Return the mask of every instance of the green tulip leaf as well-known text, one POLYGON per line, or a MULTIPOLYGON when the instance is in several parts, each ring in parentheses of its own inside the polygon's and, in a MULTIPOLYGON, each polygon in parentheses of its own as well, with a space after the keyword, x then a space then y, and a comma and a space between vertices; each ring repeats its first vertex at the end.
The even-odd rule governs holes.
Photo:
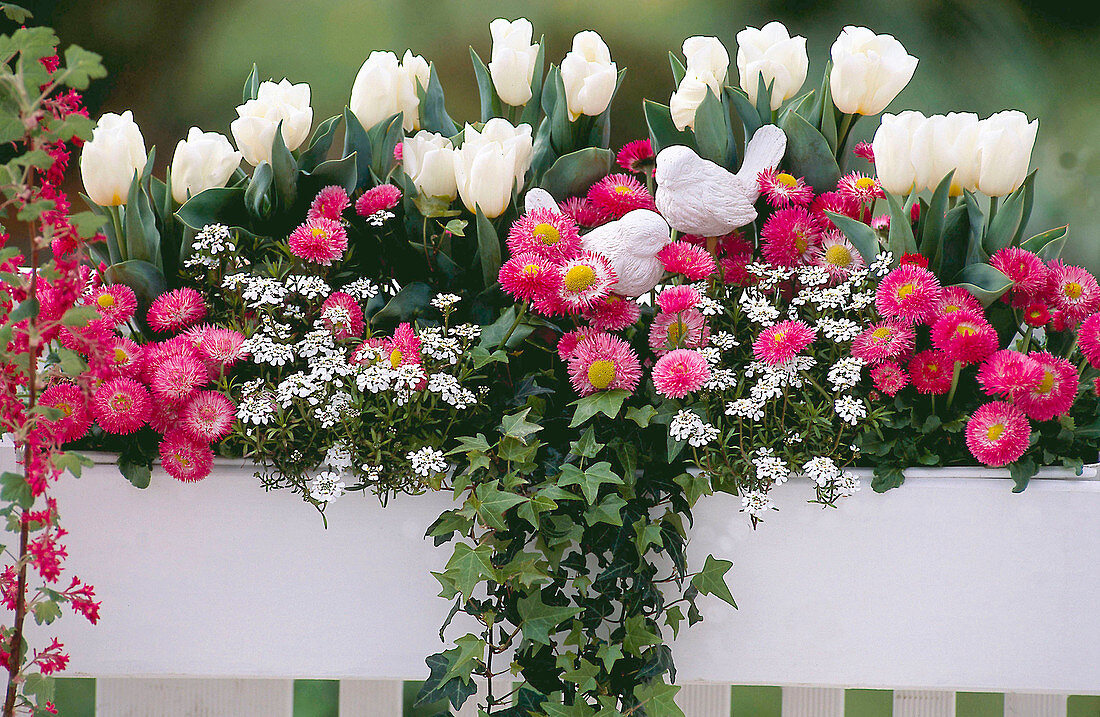
POLYGON ((232 227, 242 227, 246 225, 248 217, 244 203, 245 188, 240 187, 209 188, 192 197, 176 211, 176 216, 187 226, 198 231, 208 224, 219 223, 232 227))
POLYGON ((741 121, 744 128, 744 135, 747 140, 764 124, 761 120, 756 108, 749 100, 746 94, 738 88, 726 87, 725 93, 741 121))
POLYGON ((297 198, 297 178, 298 170, 295 158, 285 144, 282 131, 283 121, 279 122, 273 137, 271 159, 271 164, 274 176, 274 182, 280 206, 284 209, 291 207, 297 198))
POLYGON ((880 250, 879 238, 874 229, 864 223, 846 216, 826 211, 826 215, 855 247, 868 265, 874 262, 876 257, 880 250))
POLYGON ((818 193, 834 190, 840 178, 840 170, 832 151, 825 137, 802 117, 788 108, 779 119, 779 125, 786 135, 787 139, 786 161, 790 169, 795 175, 804 177, 806 182, 818 193))
POLYGON ((520 122, 535 127, 538 122, 541 105, 545 74, 545 45, 544 38, 540 38, 538 51, 532 75, 531 90, 532 94, 521 115, 520 122))
POLYGON ((343 118, 341 114, 327 119, 318 126, 311 137, 308 147, 299 157, 297 165, 300 171, 311 172, 324 161, 333 143, 336 131, 343 118))
POLYGON ((163 266, 160 251, 160 233, 157 227, 154 213, 148 196, 143 190, 139 177, 135 176, 130 186, 124 219, 124 228, 126 252, 127 258, 150 262, 159 267, 163 266))
POLYGON ((678 88, 686 74, 686 68, 677 56, 671 51, 669 53, 669 60, 673 75, 674 81, 674 85, 678 88))
POLYGON ((242 91, 242 104, 258 97, 259 81, 257 65, 254 63, 251 70, 244 83, 242 91))
POLYGON ((1038 255, 1047 262, 1058 258, 1065 244, 1068 233, 1068 224, 1038 234, 1020 243, 1020 248, 1038 255))
POLYGON ((123 284, 133 290, 138 300, 139 307, 138 316, 143 318, 150 304, 161 294, 168 290, 167 283, 161 269, 146 261, 136 260, 129 260, 109 266, 105 272, 104 277, 108 283, 123 284))
POLYGON ((435 294, 434 290, 427 284, 422 282, 414 282, 404 286, 380 309, 369 317, 372 324, 394 324, 406 321, 410 321, 430 306, 430 300, 435 294))
POLYGON ((444 94, 443 89, 438 77, 434 63, 429 64, 430 71, 428 85, 425 89, 417 83, 417 90, 420 101, 418 109, 421 127, 429 131, 438 133, 448 137, 458 133, 458 128, 446 111, 444 94))
POLYGON ((705 98, 696 110, 694 126, 694 133, 696 141, 696 148, 700 156, 723 166, 727 160, 729 136, 728 124, 729 118, 724 109, 722 102, 711 92, 707 90, 705 98))
POLYGON ((1028 194, 1034 173, 1032 173, 1019 188, 1006 197, 999 209, 990 222, 983 240, 983 247, 987 255, 991 256, 999 250, 1013 245, 1023 230, 1025 221, 1024 215, 1025 209, 1029 203, 1028 194))
POLYGON ((987 306, 1004 294, 1012 285, 1013 281, 1000 271, 988 264, 980 263, 975 263, 967 266, 955 277, 952 285, 963 287, 987 306))
POLYGON ((339 186, 350 194, 354 192, 358 174, 358 155, 354 151, 351 155, 338 159, 332 159, 321 163, 312 171, 303 175, 303 182, 313 193, 327 186, 339 186))
POLYGON ((476 214, 476 224, 478 247, 478 252, 484 287, 491 287, 497 280, 499 271, 502 264, 500 242, 498 235, 492 223, 478 207, 476 214))
POLYGON ((368 184, 370 177, 370 161, 373 156, 372 144, 367 132, 349 107, 345 107, 344 113, 345 127, 346 127, 343 153, 345 157, 353 153, 362 158, 357 165, 357 171, 356 188, 363 187, 368 184))
POLYGON ((274 173, 270 164, 262 160, 255 169, 246 189, 244 196, 245 205, 250 215, 258 221, 265 221, 271 216, 274 206, 271 195, 271 191, 274 181, 274 173))
POLYGON ((905 209, 898 198, 894 194, 886 193, 886 197, 890 211, 890 227, 888 237, 888 246, 896 262, 905 254, 916 253, 918 249, 913 231, 910 212, 905 209))
POLYGON ((487 122, 489 119, 502 116, 502 104, 492 82, 490 72, 475 50, 470 46, 470 53, 479 92, 480 104, 480 116, 481 122, 487 122))
POLYGON ((938 184, 926 209, 922 208, 920 228, 920 241, 919 250, 922 255, 928 258, 930 266, 939 266, 943 243, 943 231, 951 185, 954 173, 953 169, 938 184))
POLYGON ((692 147, 696 144, 692 133, 687 130, 679 130, 673 121, 669 107, 646 99, 643 103, 643 109, 653 150, 656 154, 668 146, 681 145, 692 147))
POLYGON ((560 201, 567 197, 585 194, 591 185, 606 175, 610 170, 615 156, 610 150, 591 147, 568 154, 558 158, 542 178, 539 185, 560 201))
POLYGON ((381 121, 368 130, 372 154, 360 154, 359 156, 370 158, 370 170, 381 180, 388 176, 395 163, 394 152, 396 145, 403 140, 403 113, 398 113, 381 121))

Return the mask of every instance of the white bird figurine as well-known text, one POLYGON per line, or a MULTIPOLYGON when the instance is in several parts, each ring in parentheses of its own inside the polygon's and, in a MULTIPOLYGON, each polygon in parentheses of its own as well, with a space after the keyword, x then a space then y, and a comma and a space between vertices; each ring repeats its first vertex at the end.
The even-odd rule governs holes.
POLYGON ((673 228, 680 232, 706 237, 722 236, 755 220, 757 215, 754 205, 760 194, 757 178, 760 172, 777 167, 785 152, 787 141, 782 130, 774 125, 765 125, 758 129, 747 144, 741 169, 735 174, 717 164, 701 157, 688 147, 680 145, 666 147, 657 154, 655 176, 657 186, 655 201, 658 210, 673 228))
POLYGON ((561 214, 561 210, 551 194, 547 190, 537 187, 531 189, 525 194, 524 201, 524 209, 526 213, 530 213, 535 210, 540 209, 544 209, 549 210, 556 214, 561 214))
POLYGON ((639 209, 629 212, 620 219, 597 227, 582 237, 583 248, 601 254, 609 260, 618 278, 613 290, 621 295, 633 297, 639 296, 651 290, 665 274, 664 266, 656 256, 659 251, 672 241, 670 227, 660 215, 650 210, 639 209))

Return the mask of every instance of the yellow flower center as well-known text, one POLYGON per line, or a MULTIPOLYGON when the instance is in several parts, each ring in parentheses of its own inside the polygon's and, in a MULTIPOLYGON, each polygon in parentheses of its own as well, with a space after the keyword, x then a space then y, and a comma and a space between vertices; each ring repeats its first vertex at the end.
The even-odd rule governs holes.
POLYGON ((594 270, 590 266, 583 264, 579 264, 570 268, 566 273, 564 280, 565 288, 572 292, 579 292, 589 288, 596 283, 597 278, 594 270))
POLYGON ((399 366, 403 358, 403 355, 400 349, 394 348, 391 352, 389 359, 392 367, 395 368, 399 366))
POLYGON ((847 267, 851 265, 853 258, 848 248, 842 245, 833 245, 828 248, 825 253, 825 257, 826 262, 832 265, 840 267, 847 267))
POLYGON ((940 366, 935 363, 930 363, 925 366, 927 373, 932 374, 938 374, 940 370, 940 366))
POLYGON ((915 291, 916 287, 915 283, 911 282, 904 284, 897 289, 897 299, 904 299, 910 296, 915 291))
POLYGON ((325 229, 319 226, 315 226, 311 228, 311 233, 313 237, 320 237, 326 234, 325 229))
POLYGON ((870 190, 874 188, 875 184, 875 180, 870 177, 862 177, 855 182, 856 187, 862 190, 870 190))
POLYGON ((556 227, 549 223, 540 223, 533 228, 532 233, 533 236, 547 246, 552 246, 557 244, 561 238, 560 233, 556 227))
POLYGON ((1083 289, 1082 285, 1076 282, 1068 282, 1063 289, 1066 296, 1072 299, 1079 299, 1083 293, 1083 289))
POLYGON ((111 397, 111 407, 117 412, 130 411, 132 402, 127 395, 119 393, 111 397))
POLYGON ((776 175, 776 181, 786 187, 793 188, 797 186, 797 179, 789 173, 782 172, 776 175))
POLYGON ((944 304, 941 308, 942 313, 947 314, 956 312, 961 310, 961 307, 953 304, 944 304))
POLYGON ((987 438, 991 441, 996 441, 1003 435, 1006 429, 1005 424, 1001 423, 997 423, 990 426, 987 430, 987 438))
POLYGON ((127 363, 129 360, 129 355, 124 349, 120 348, 115 348, 114 355, 115 363, 119 365, 127 363))
POLYGON ((63 413, 65 417, 71 416, 74 411, 73 407, 69 404, 64 402, 55 405, 54 408, 58 409, 63 413))
POLYGON ((528 264, 523 267, 522 272, 526 275, 530 277, 537 277, 541 270, 538 264, 528 264))
POLYGON ((611 360, 602 359, 593 362, 589 367, 587 373, 587 377, 590 384, 597 389, 602 390, 607 389, 615 379, 616 375, 615 365, 611 360))
POLYGON ((773 341, 776 345, 782 343, 785 339, 787 331, 778 331, 773 334, 773 341))
POLYGON ((688 328, 683 322, 679 320, 668 326, 666 335, 668 343, 671 345, 679 345, 684 337, 688 332, 688 328))
POLYGON ((977 327, 971 324, 962 323, 957 326, 956 330, 956 334, 961 337, 969 337, 975 335, 977 332, 977 327))
POLYGON ((872 332, 872 338, 878 341, 882 341, 890 338, 892 334, 892 330, 888 327, 879 327, 872 332))
POLYGON ((1044 375, 1038 386, 1035 389, 1037 393, 1043 394, 1047 394, 1051 392, 1054 386, 1055 377, 1053 373, 1049 371, 1044 371, 1044 375))
POLYGON ((800 254, 805 252, 809 245, 807 240, 803 234, 800 232, 796 234, 795 241, 795 246, 797 250, 800 254))
POLYGON ((96 299, 96 303, 102 308, 109 308, 115 305, 115 300, 113 296, 109 294, 102 294, 96 299))
POLYGON ((634 191, 630 186, 622 185, 617 185, 613 187, 615 194, 624 195, 630 194, 634 191))

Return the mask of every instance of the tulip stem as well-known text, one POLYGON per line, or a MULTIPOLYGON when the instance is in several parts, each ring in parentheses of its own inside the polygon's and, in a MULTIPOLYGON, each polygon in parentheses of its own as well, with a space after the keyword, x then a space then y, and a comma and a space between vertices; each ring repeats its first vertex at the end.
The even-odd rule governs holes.
POLYGON ((121 210, 119 206, 107 206, 105 208, 111 219, 117 251, 121 262, 129 259, 127 250, 121 215, 121 210))
POLYGON ((988 221, 989 225, 992 225, 993 220, 997 213, 998 208, 999 198, 994 196, 990 198, 988 221))
POLYGON ((840 163, 843 157, 851 131, 855 123, 861 115, 843 113, 838 128, 836 155, 837 162, 840 163))

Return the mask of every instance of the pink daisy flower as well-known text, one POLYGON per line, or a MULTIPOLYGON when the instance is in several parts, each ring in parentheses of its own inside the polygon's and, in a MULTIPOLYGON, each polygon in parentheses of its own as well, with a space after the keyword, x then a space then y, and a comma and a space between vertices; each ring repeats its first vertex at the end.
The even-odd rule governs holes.
POLYGON ((1051 321, 1051 315, 1046 303, 1036 302, 1026 306, 1023 313, 1025 323, 1030 326, 1035 327, 1042 327, 1051 321))
POLYGON ((120 377, 106 380, 95 392, 92 398, 92 414, 98 424, 105 432, 118 435, 127 435, 135 432, 145 425, 151 412, 151 398, 144 385, 131 378, 120 377))
POLYGON ((521 216, 512 224, 506 241, 509 249, 513 255, 531 252, 556 260, 570 259, 581 251, 581 240, 576 224, 570 216, 547 209, 536 209, 521 216))
POLYGON ((884 232, 889 230, 890 222, 890 216, 885 214, 881 215, 877 215, 872 218, 870 225, 876 231, 884 232))
POLYGON ((249 354, 243 347, 245 339, 242 334, 234 330, 218 328, 208 330, 201 343, 199 349, 201 357, 222 370, 227 370, 239 361, 247 358, 249 354))
POLYGON ((133 290, 123 284, 108 284, 100 287, 90 294, 83 298, 82 303, 95 307, 102 318, 114 325, 122 324, 128 321, 134 316, 137 306, 137 300, 133 290))
POLYGON ((1044 292, 1048 284, 1049 270, 1040 257, 1035 254, 1016 247, 1006 247, 995 252, 991 257, 989 263, 995 268, 999 270, 1013 282, 1012 291, 1028 295, 1039 295, 1044 292))
POLYGON ((721 272, 721 276, 724 283, 732 285, 745 287, 753 284, 758 279, 748 271, 748 266, 751 261, 751 256, 737 255, 722 257, 718 262, 721 272))
POLYGON ((658 252, 657 257, 662 263, 668 272, 685 276, 690 281, 700 281, 707 278, 715 272, 716 264, 713 256, 703 248, 681 241, 675 241, 668 244, 658 252))
POLYGON ((862 256, 846 237, 836 230, 829 230, 822 235, 821 243, 812 250, 812 263, 816 266, 825 268, 833 282, 843 282, 852 272, 865 268, 866 264, 862 256))
POLYGON ((977 409, 968 421, 966 428, 966 443, 973 456, 983 464, 993 467, 1003 466, 1018 460, 1028 448, 1031 430, 1027 417, 1016 407, 1005 401, 996 401, 985 404, 977 409))
POLYGON ((157 368, 169 358, 177 356, 185 356, 198 359, 198 353, 190 343, 181 337, 175 337, 165 341, 146 344, 143 348, 143 361, 142 378, 145 383, 151 383, 157 368))
POLYGON ((1050 263, 1049 298, 1056 308, 1067 314, 1066 320, 1069 325, 1075 324, 1083 318, 1100 309, 1100 289, 1095 278, 1085 269, 1056 260, 1050 263))
POLYGON ((791 267, 810 264, 814 250, 821 242, 821 230, 819 222, 804 208, 796 206, 774 212, 766 221, 761 231, 761 237, 763 241, 762 254, 767 261, 775 266, 791 267))
POLYGON ((903 358, 914 348, 916 335, 910 327, 895 321, 887 320, 870 326, 852 340, 851 351, 852 355, 870 364, 877 364, 887 360, 903 358))
POLYGON ((572 218, 576 225, 590 228, 598 226, 610 220, 610 215, 586 197, 568 197, 560 206, 562 212, 572 218))
POLYGON ((388 360, 393 368, 404 365, 421 363, 421 341, 409 323, 405 322, 398 325, 391 338, 384 339, 382 345, 383 357, 388 360))
POLYGON ((152 302, 147 313, 147 322, 154 331, 162 333, 179 331, 201 320, 206 314, 206 307, 200 292, 190 288, 179 288, 160 295, 152 302))
POLYGON ((229 435, 236 417, 236 408, 231 400, 219 392, 209 390, 196 392, 182 407, 179 412, 180 426, 196 440, 208 443, 216 442, 229 435))
POLYGON ((927 269, 929 265, 928 259, 919 253, 908 252, 902 255, 899 261, 899 266, 912 266, 927 269))
POLYGON ((543 255, 530 252, 515 255, 502 265, 497 277, 503 290, 520 300, 531 300, 555 294, 561 281, 561 272, 557 265, 543 255))
POLYGON ((874 163, 874 155, 871 143, 864 141, 859 141, 852 150, 854 155, 863 159, 871 163, 874 163))
POLYGON ((804 178, 798 178, 787 172, 778 172, 773 169, 766 169, 758 174, 758 184, 768 203, 775 208, 783 208, 806 205, 814 198, 813 189, 805 183, 804 178))
POLYGON ((1078 328, 1078 344, 1082 354, 1093 368, 1100 368, 1100 314, 1093 314, 1083 321, 1078 328))
POLYGON ((1078 374, 1075 366, 1067 360, 1053 355, 1047 352, 1036 352, 1028 356, 1038 363, 1043 372, 1042 378, 1031 390, 1018 393, 1014 398, 1015 403, 1031 418, 1038 421, 1046 421, 1065 414, 1071 409, 1076 397, 1078 386, 1078 374))
POLYGON ((704 356, 696 351, 688 349, 677 349, 666 354, 657 361, 652 371, 653 381, 658 393, 668 398, 681 398, 700 389, 710 377, 710 369, 704 356))
POLYGON ((951 360, 966 364, 979 363, 998 349, 999 341, 995 330, 980 313, 968 311, 958 311, 941 317, 932 324, 931 337, 934 347, 946 353, 951 360))
POLYGON ((876 200, 886 197, 877 178, 868 176, 856 171, 845 175, 838 181, 837 193, 861 204, 869 204, 876 200))
POLYGON ((784 364, 792 359, 808 347, 816 337, 816 331, 803 322, 787 320, 762 331, 753 344, 753 354, 759 360, 772 365, 784 364))
POLYGON ((893 361, 887 361, 874 366, 869 372, 876 389, 887 395, 893 397, 909 383, 910 379, 909 374, 897 363, 893 361))
POLYGON ((676 285, 664 289, 657 295, 657 304, 662 311, 668 313, 677 313, 695 308, 698 304, 701 298, 698 291, 694 287, 687 285, 676 285))
POLYGON ((644 174, 652 170, 655 165, 655 156, 650 139, 646 138, 629 142, 621 148, 617 155, 617 164, 626 171, 644 174))
POLYGON ((622 173, 609 175, 591 186, 587 195, 588 200, 612 218, 617 219, 634 210, 639 209, 655 210, 654 200, 644 185, 631 175, 622 173))
POLYGON ((186 342, 197 352, 208 332, 216 327, 213 324, 206 323, 195 325, 180 333, 178 337, 186 342))
POLYGON ((843 215, 855 219, 860 219, 861 209, 860 203, 851 197, 837 192, 825 192, 814 199, 810 207, 810 212, 819 223, 822 228, 836 228, 824 213, 829 212, 843 215))
POLYGON ((942 297, 942 291, 939 281, 934 274, 926 269, 914 266, 899 266, 881 279, 876 294, 876 307, 883 316, 910 324, 924 323, 933 319, 942 297))
POLYGON ((42 416, 38 418, 38 423, 54 443, 61 445, 78 440, 87 434, 92 422, 88 407, 88 402, 82 390, 72 383, 61 383, 48 387, 38 399, 38 405, 59 410, 63 415, 55 420, 50 420, 42 416))
POLYGON ((921 394, 930 395, 939 395, 946 394, 950 389, 953 377, 954 363, 948 356, 941 351, 933 350, 926 350, 918 353, 909 361, 908 369, 913 387, 921 394))
POLYGON ((162 401, 155 401, 148 422, 150 427, 163 436, 178 427, 179 419, 179 406, 173 403, 162 401))
POLYGON ((345 190, 341 186, 331 185, 320 190, 312 202, 307 214, 309 220, 321 218, 337 221, 341 219, 343 213, 350 205, 350 200, 345 190))
POLYGON ((365 327, 364 323, 363 312, 357 301, 347 293, 337 291, 331 294, 322 304, 320 316, 327 330, 338 340, 362 336, 365 327))
POLYGON ((579 342, 588 336, 594 334, 594 329, 589 327, 583 327, 563 334, 559 340, 556 349, 559 356, 563 361, 567 362, 572 356, 579 342))
POLYGON ((394 145, 393 155, 395 162, 401 162, 403 159, 403 142, 399 142, 394 145))
POLYGON ((168 357, 159 364, 153 373, 150 384, 154 394, 159 398, 167 401, 178 402, 190 396, 194 391, 208 382, 209 374, 205 365, 195 355, 179 355, 168 357))
POLYGON ((208 443, 197 441, 180 428, 169 432, 160 444, 159 449, 162 466, 169 475, 182 482, 193 482, 201 480, 209 475, 213 462, 213 451, 208 443))
POLYGON ((110 372, 112 376, 124 376, 136 379, 140 374, 143 366, 143 351, 141 347, 131 340, 123 337, 114 337, 112 341, 113 346, 109 354, 110 364, 110 372))
POLYGON ((654 353, 660 356, 670 351, 680 348, 700 348, 706 345, 709 338, 709 329, 705 317, 698 311, 693 309, 677 313, 660 313, 654 318, 649 335, 649 344, 654 353))
POLYGON ((1030 356, 1011 350, 1003 349, 995 352, 978 368, 977 379, 984 393, 990 396, 998 396, 1010 399, 1026 391, 1030 391, 1040 383, 1044 376, 1044 369, 1030 356))
POLYGON ((641 313, 640 306, 634 301, 613 293, 603 299, 596 301, 582 313, 594 329, 601 331, 618 331, 626 328, 634 324, 640 319, 641 313))
POLYGON ((600 332, 590 335, 578 342, 568 362, 568 370, 572 386, 579 395, 586 396, 599 391, 623 389, 632 392, 638 387, 642 373, 638 358, 629 345, 621 339, 610 334, 600 332))
POLYGON ((594 303, 607 297, 617 282, 617 277, 609 261, 603 255, 586 251, 573 258, 565 261, 560 267, 560 281, 558 285, 558 298, 564 310, 571 314, 579 313, 594 303))
POLYGON ((936 309, 936 314, 940 315, 952 313, 959 311, 968 311, 982 314, 983 308, 980 302, 964 288, 959 286, 943 287, 940 301, 936 309))
POLYGON ((355 203, 355 211, 360 216, 367 217, 382 211, 393 209, 401 200, 402 194, 399 188, 391 184, 381 184, 364 192, 355 203))
POLYGON ((323 218, 316 218, 299 225, 291 234, 288 241, 291 252, 297 256, 317 264, 328 266, 341 257, 349 244, 345 228, 338 222, 323 218))

